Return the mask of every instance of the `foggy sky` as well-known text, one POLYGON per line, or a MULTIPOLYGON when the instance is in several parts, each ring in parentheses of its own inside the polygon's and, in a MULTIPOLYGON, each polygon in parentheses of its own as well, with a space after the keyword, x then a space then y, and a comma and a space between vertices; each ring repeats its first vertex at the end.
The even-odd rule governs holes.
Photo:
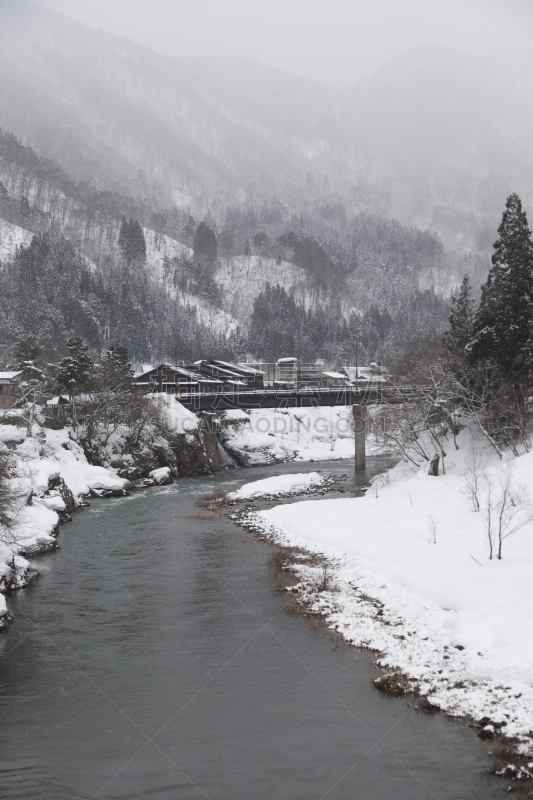
POLYGON ((235 55, 252 57, 270 66, 334 84, 340 87, 362 74, 368 74, 398 53, 420 45, 446 45, 471 52, 485 53, 500 49, 530 49, 533 30, 533 4, 527 0, 366 0, 56 0, 55 0, 38 0, 39 4, 67 14, 94 27, 127 37, 169 55, 235 55))

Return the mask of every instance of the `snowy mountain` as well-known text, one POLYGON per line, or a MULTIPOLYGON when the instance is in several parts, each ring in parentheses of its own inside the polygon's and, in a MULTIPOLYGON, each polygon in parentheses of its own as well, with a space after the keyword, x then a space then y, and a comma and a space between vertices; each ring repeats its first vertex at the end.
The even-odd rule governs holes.
POLYGON ((420 49, 395 58, 371 76, 360 80, 341 93, 334 87, 267 68, 254 61, 227 57, 170 58, 154 53, 130 41, 98 32, 25 0, 4 0, 0 9, 0 127, 15 134, 42 156, 50 155, 75 180, 83 179, 91 186, 166 206, 189 206, 193 215, 218 214, 229 204, 256 205, 275 195, 297 212, 319 202, 343 202, 349 210, 383 214, 438 232, 449 246, 486 251, 492 240, 492 230, 509 192, 520 192, 526 204, 533 202, 533 145, 526 135, 533 125, 533 106, 527 90, 530 67, 515 54, 473 56, 442 48, 420 49))
MULTIPOLYGON (((73 292, 80 304, 80 324, 97 348, 112 328, 141 360, 193 355, 194 337, 181 328, 175 345, 170 332, 194 317, 211 352, 234 358, 251 347, 296 349, 339 359, 360 335, 370 358, 388 358, 411 340, 441 333, 450 296, 466 272, 476 287, 485 279, 491 246, 507 192, 519 188, 526 204, 533 195, 533 151, 524 135, 533 116, 515 63, 463 56, 446 50, 418 51, 402 56, 337 96, 336 88, 280 72, 249 60, 229 58, 170 58, 77 23, 26 0, 3 0, 0 13, 0 261, 8 262, 20 244, 27 246, 33 233, 65 236, 81 259, 74 272, 85 280, 82 260, 90 273, 90 292, 84 284, 73 292), (138 222, 144 234, 146 254, 128 283, 131 264, 122 263, 119 235, 123 218, 138 222), (269 319, 286 330, 277 345, 266 345, 254 303, 263 301, 270 287, 280 287, 269 319), (195 233, 203 220, 218 241, 218 257, 206 268, 193 251, 195 233), (141 337, 134 328, 135 308, 151 308, 141 337), (118 288, 122 280, 133 293, 121 312, 118 288), (165 335, 155 329, 164 304, 165 335), (306 326, 317 333, 309 340, 302 331, 306 326), (112 271, 113 290, 103 289, 112 271), (503 98, 496 109, 492 101, 495 93, 503 98)), ((56 344, 69 328, 60 323, 47 338, 56 344)), ((4 276, 8 289, 18 277, 4 276)), ((19 334, 10 326, 8 338, 19 334)))

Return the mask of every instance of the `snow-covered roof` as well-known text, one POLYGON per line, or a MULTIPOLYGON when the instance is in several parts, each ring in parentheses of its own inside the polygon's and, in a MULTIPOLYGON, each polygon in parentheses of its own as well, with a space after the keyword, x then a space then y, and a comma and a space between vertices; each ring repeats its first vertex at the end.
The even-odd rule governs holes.
POLYGON ((281 358, 277 360, 277 364, 291 362, 296 362, 298 358, 294 357, 284 357, 286 358, 281 358))
POLYGON ((147 370, 141 373, 137 376, 135 377, 140 378, 146 376, 155 370, 158 370, 162 368, 168 368, 172 369, 171 365, 169 364, 164 363, 154 366, 152 366, 147 370))
POLYGON ((323 376, 328 377, 334 379, 339 379, 346 380, 346 375, 336 372, 323 372, 323 376))
POLYGON ((253 374, 259 374, 259 371, 252 368, 244 364, 239 363, 237 364, 216 359, 213 361, 213 365, 221 365, 228 368, 233 369, 237 369, 243 372, 253 374))
POLYGON ((245 386, 246 388, 247 384, 245 382, 238 380, 228 380, 227 383, 236 386, 245 386))
POLYGON ((61 396, 56 396, 47 401, 46 405, 49 406, 57 406, 61 404, 69 404, 70 400, 60 395, 61 396))
POLYGON ((18 371, 14 372, 0 372, 0 380, 11 380, 21 375, 23 371, 18 371))
MULTIPOLYGON (((177 376, 184 376, 190 380, 207 383, 219 384, 222 382, 214 377, 209 377, 201 373, 189 370, 183 367, 179 367, 168 364, 160 364, 160 365, 152 367, 147 371, 136 376, 136 381, 141 382, 143 378, 145 378, 156 370, 164 369, 173 373, 177 376)), ((169 382, 164 380, 161 382, 166 384, 169 382)))
POLYGON ((244 370, 251 373, 255 375, 263 375, 266 373, 262 370, 261 370, 251 367, 247 364, 244 364, 239 362, 238 366, 244 370))

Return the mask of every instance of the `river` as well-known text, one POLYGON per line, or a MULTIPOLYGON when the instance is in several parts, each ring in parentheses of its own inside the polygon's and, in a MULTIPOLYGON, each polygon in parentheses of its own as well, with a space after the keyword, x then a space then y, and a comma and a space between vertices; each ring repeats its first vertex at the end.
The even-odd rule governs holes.
MULTIPOLYGON (((373 688, 370 655, 341 646, 286 613, 267 564, 272 550, 224 517, 197 507, 198 498, 211 490, 233 490, 244 483, 279 473, 318 470, 352 475, 353 460, 333 463, 291 464, 227 471, 214 475, 181 480, 172 486, 145 490, 124 499, 97 501, 61 529, 59 552, 34 560, 43 575, 34 585, 8 598, 15 622, 0 638, 0 798, 65 798, 257 800, 387 800, 486 800, 501 796, 501 783, 486 776, 489 749, 473 732, 442 716, 418 713, 407 699, 390 698, 373 688)), ((369 470, 377 470, 384 461, 369 458, 369 470)))

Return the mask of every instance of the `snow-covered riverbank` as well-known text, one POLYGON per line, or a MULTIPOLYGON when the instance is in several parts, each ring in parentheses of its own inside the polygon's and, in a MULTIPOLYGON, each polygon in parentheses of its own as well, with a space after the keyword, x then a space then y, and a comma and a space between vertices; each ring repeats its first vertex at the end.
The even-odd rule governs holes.
POLYGON ((312 492, 328 485, 328 476, 322 475, 316 472, 274 476, 245 484, 240 489, 226 495, 229 501, 243 501, 261 498, 262 499, 288 496, 312 492))
MULTIPOLYGON (((445 476, 428 476, 427 466, 415 471, 402 463, 376 480, 366 497, 297 502, 249 513, 245 522, 273 542, 314 555, 311 561, 304 556, 292 567, 300 584, 292 590, 309 612, 324 614, 330 626, 352 644, 379 651, 378 664, 387 671, 382 687, 416 694, 422 707, 439 709, 455 716, 472 717, 487 738, 499 732, 518 740, 517 750, 527 758, 533 757, 533 635, 530 621, 533 616, 531 577, 533 561, 533 525, 530 521, 503 542, 503 558, 490 560, 487 532, 488 502, 492 505, 493 536, 499 500, 508 465, 512 467, 511 481, 515 499, 533 480, 533 453, 528 453, 503 464, 491 448, 476 440, 473 451, 469 432, 460 436, 460 450, 448 454, 445 476), (475 512, 472 495, 472 452, 480 482, 478 493, 480 510, 475 512)), ((528 518, 524 507, 521 520, 528 518)))
MULTIPOLYGON (((38 572, 30 564, 28 557, 56 549, 60 521, 67 521, 72 511, 83 505, 88 497, 119 496, 126 493, 128 481, 118 476, 115 470, 89 464, 81 446, 69 436, 69 429, 54 431, 35 426, 34 435, 28 437, 26 427, 4 424, 0 426, 0 446, 12 452, 12 477, 8 484, 15 504, 13 527, 4 532, 0 545, 0 589, 7 590, 25 586, 38 576, 38 572)), ((6 624, 9 620, 4 594, 0 593, 0 616, 6 624)))

